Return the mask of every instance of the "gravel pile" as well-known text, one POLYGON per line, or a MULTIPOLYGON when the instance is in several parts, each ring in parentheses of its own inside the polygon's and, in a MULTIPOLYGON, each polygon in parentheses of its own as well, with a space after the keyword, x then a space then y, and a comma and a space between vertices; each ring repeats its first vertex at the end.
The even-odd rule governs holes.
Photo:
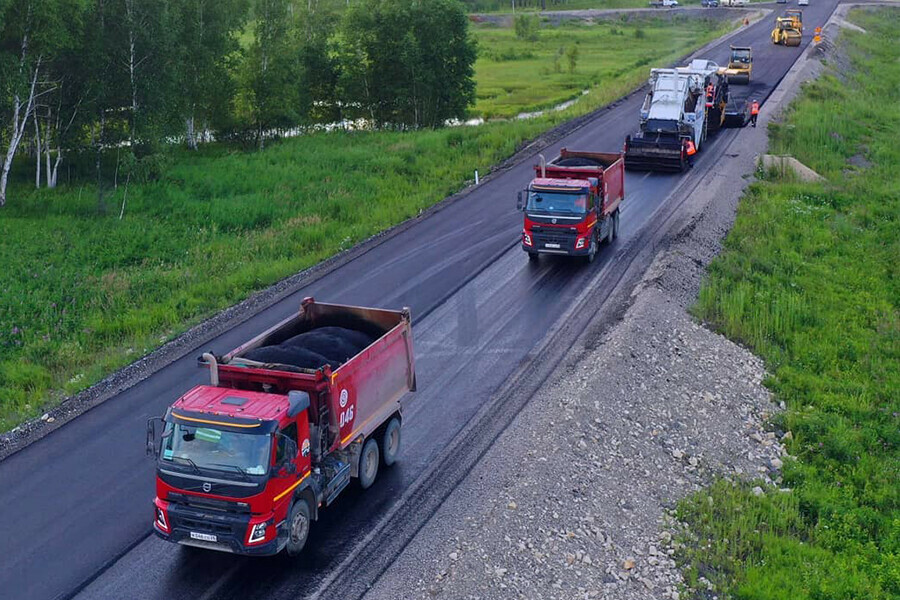
POLYGON ((531 403, 373 589, 366 598, 617 598, 677 598, 680 575, 672 558, 672 524, 666 513, 678 499, 708 484, 713 474, 757 478, 777 486, 783 450, 773 433, 764 431, 763 423, 774 407, 762 383, 763 363, 747 351, 696 324, 677 303, 671 301, 654 285, 644 287, 620 324, 531 403))

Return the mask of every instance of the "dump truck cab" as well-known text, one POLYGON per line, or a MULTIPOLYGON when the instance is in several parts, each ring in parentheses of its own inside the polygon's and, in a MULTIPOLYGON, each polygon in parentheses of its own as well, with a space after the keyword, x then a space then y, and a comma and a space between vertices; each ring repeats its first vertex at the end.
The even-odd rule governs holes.
POLYGON ((297 391, 287 396, 209 386, 197 386, 171 406, 164 417, 164 426, 158 453, 155 531, 169 541, 245 554, 275 554, 285 546, 289 533, 284 526, 293 497, 291 493, 311 472, 309 406, 309 394, 297 391))

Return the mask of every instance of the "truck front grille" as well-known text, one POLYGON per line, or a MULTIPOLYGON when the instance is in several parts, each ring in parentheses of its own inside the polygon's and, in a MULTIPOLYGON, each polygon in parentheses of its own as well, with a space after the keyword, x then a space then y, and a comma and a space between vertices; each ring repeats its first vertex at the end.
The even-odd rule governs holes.
POLYGON ((561 250, 570 250, 574 248, 576 235, 572 232, 551 229, 533 230, 533 241, 537 249, 544 248, 547 243, 559 244, 561 250))
POLYGON ((186 517, 181 517, 179 521, 182 526, 192 531, 200 533, 208 533, 220 535, 230 535, 232 532, 232 527, 226 524, 186 517))

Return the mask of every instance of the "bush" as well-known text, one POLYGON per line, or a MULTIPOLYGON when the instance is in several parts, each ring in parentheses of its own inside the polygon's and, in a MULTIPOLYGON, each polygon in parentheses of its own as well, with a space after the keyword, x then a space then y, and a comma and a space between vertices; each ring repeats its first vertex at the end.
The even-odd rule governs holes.
POLYGON ((537 16, 531 15, 517 15, 514 20, 514 25, 516 37, 523 40, 534 41, 538 40, 540 29, 540 22, 537 16))

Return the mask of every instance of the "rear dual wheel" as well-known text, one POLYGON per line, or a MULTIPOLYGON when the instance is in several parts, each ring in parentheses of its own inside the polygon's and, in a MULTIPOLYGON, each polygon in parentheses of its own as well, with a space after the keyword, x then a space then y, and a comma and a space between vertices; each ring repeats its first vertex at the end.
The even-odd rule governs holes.
POLYGON ((363 489, 371 487, 377 476, 380 464, 391 466, 396 462, 399 452, 401 440, 401 427, 400 420, 396 417, 391 417, 380 436, 371 437, 364 444, 359 458, 358 471, 359 486, 363 489))
POLYGON ((377 441, 371 437, 364 444, 359 458, 358 473, 359 486, 363 489, 367 489, 373 484, 377 475, 380 461, 380 453, 377 441))

